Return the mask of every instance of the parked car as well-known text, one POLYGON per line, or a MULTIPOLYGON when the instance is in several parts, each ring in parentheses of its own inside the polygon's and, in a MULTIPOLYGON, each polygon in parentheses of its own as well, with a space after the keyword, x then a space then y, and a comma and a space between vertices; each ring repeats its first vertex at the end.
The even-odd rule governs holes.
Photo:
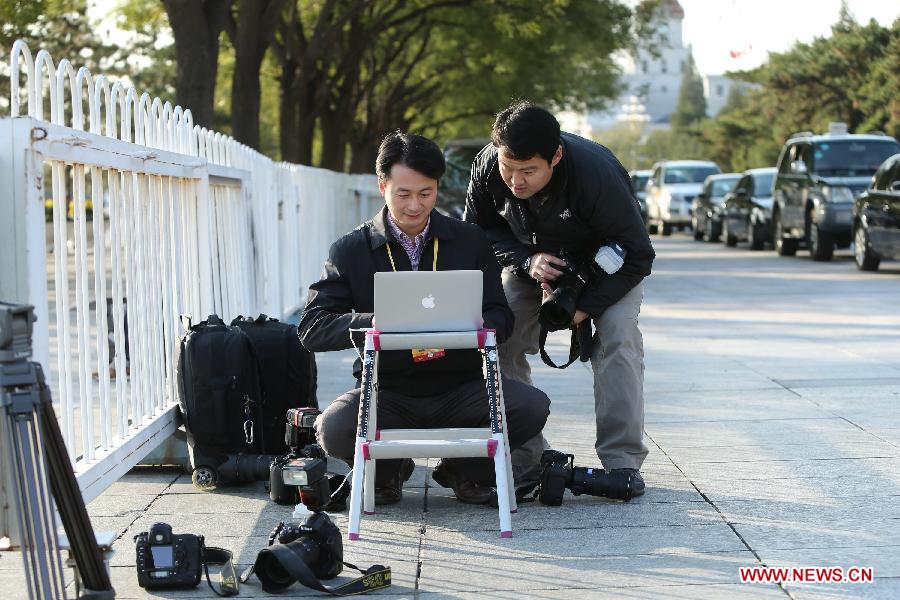
POLYGON ((465 199, 469 182, 472 164, 476 155, 491 140, 483 138, 451 140, 446 142, 443 149, 447 168, 439 184, 437 207, 445 213, 458 218, 462 218, 465 206, 465 199))
POLYGON ((671 235, 674 227, 684 228, 691 225, 691 205, 696 195, 700 193, 706 177, 722 172, 714 162, 706 161, 683 160, 681 161, 663 161, 654 165, 650 179, 647 184, 647 198, 648 228, 652 234, 659 231, 665 236, 671 235))
POLYGON ((651 170, 636 170, 629 173, 631 180, 633 193, 638 202, 642 218, 646 224, 647 220, 646 186, 651 174, 651 170))
POLYGON ((752 250, 762 250, 766 242, 770 241, 772 206, 773 202, 772 193, 774 181, 777 172, 774 167, 753 169, 745 171, 733 190, 726 195, 722 204, 722 235, 727 246, 736 246, 739 241, 748 241, 752 250))
POLYGON ((704 182, 701 193, 697 195, 693 201, 691 210, 692 218, 692 227, 695 240, 706 240, 712 242, 718 241, 721 233, 721 221, 720 208, 725 195, 733 189, 735 184, 742 176, 738 173, 726 173, 708 176, 704 182))
POLYGON ((854 241, 854 253, 857 266, 860 270, 876 271, 882 259, 900 259, 900 154, 895 154, 884 162, 873 177, 870 187, 855 200, 853 211, 854 241))
POLYGON ((866 189, 872 176, 885 159, 900 151, 900 145, 894 138, 883 135, 847 133, 845 125, 833 123, 828 134, 817 135, 807 132, 795 133, 784 145, 777 164, 778 173, 774 184, 773 237, 776 250, 780 256, 793 256, 801 243, 806 245, 813 260, 826 261, 832 258, 835 246, 843 249, 850 246, 852 235, 852 210, 855 198, 866 189))

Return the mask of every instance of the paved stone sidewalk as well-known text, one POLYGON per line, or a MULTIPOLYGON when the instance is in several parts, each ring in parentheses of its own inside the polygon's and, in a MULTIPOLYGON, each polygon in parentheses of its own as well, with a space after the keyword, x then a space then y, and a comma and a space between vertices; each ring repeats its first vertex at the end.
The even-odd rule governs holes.
MULTIPOLYGON (((651 451, 643 469, 648 488, 646 495, 627 503, 567 495, 561 508, 525 504, 513 519, 514 538, 500 540, 495 510, 458 504, 450 491, 432 484, 425 460, 407 485, 402 503, 363 521, 362 541, 345 544, 346 559, 357 564, 385 563, 393 567, 394 587, 378 596, 405 598, 798 598, 900 598, 900 269, 889 263, 877 274, 859 273, 845 253, 828 265, 690 241, 683 235, 653 240, 659 255, 647 287, 641 320, 646 348, 646 435, 651 451), (738 567, 757 566, 864 566, 874 568, 875 584, 740 584, 738 567)), ((241 566, 252 563, 269 530, 291 510, 270 504, 261 484, 209 493, 198 493, 186 475, 170 471, 144 471, 128 474, 88 507, 96 528, 122 530, 112 570, 118 598, 171 597, 214 598, 205 584, 190 592, 146 594, 135 583, 132 536, 158 521, 168 521, 176 532, 203 533, 209 544, 233 549, 241 566)), ((546 433, 553 446, 576 454, 578 465, 595 465, 591 377, 584 364, 555 372, 534 360, 535 381, 554 401, 546 433)), ((325 403, 348 387, 352 352, 320 356, 320 391, 325 403)), ((7 591, 21 586, 20 565, 12 555, 0 559, 0 584, 7 591)), ((256 583, 241 588, 241 597, 264 596, 256 583)), ((564 355, 563 338, 553 340, 555 356, 564 355)), ((292 596, 319 595, 296 586, 292 596)), ((346 518, 339 514, 337 521, 346 533, 346 518)))

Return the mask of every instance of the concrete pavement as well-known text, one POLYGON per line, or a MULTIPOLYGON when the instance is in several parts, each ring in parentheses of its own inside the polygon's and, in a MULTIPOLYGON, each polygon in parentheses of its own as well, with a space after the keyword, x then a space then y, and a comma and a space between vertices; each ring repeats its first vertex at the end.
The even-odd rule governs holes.
MULTIPOLYGON (((430 461, 423 461, 405 489, 403 502, 363 521, 362 541, 344 544, 346 560, 364 566, 378 561, 393 567, 394 586, 378 596, 405 598, 621 598, 897 598, 900 590, 900 264, 887 262, 879 273, 858 273, 846 251, 827 264, 691 241, 684 233, 668 238, 654 237, 658 258, 647 284, 641 320, 646 350, 646 435, 651 451, 643 469, 648 488, 644 496, 627 503, 567 495, 561 508, 526 503, 514 518, 512 540, 499 540, 495 510, 461 505, 428 478, 430 461), (738 568, 760 566, 872 566, 875 583, 741 584, 738 568)), ((183 473, 145 470, 128 474, 88 507, 96 528, 122 530, 112 568, 118 598, 215 597, 204 584, 192 591, 146 594, 135 583, 132 536, 160 520, 171 523, 174 531, 204 534, 209 544, 233 549, 241 566, 252 563, 269 530, 291 510, 270 504, 261 484, 206 493, 198 492, 183 473)), ((593 450, 593 405, 589 370, 581 364, 555 372, 534 360, 535 383, 554 401, 546 435, 554 447, 575 453, 578 465, 599 465, 593 450)), ((325 404, 349 386, 352 352, 320 355, 320 399, 325 404)), ((9 591, 22 581, 16 556, 4 554, 0 563, 0 586, 9 591)), ((263 596, 256 582, 241 589, 241 596, 263 596)), ((555 357, 565 353, 561 337, 553 339, 555 357)), ((291 596, 319 595, 296 586, 291 596)), ((345 516, 336 519, 346 533, 345 516)))

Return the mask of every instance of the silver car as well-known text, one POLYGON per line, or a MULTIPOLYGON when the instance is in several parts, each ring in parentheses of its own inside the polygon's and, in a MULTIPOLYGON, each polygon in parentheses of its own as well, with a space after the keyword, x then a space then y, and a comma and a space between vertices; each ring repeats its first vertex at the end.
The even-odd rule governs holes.
POLYGON ((693 200, 701 192, 703 184, 707 177, 722 172, 717 164, 710 161, 681 160, 660 162, 653 166, 651 177, 647 184, 647 200, 648 228, 651 233, 661 232, 665 237, 671 234, 674 227, 684 228, 691 225, 693 200))

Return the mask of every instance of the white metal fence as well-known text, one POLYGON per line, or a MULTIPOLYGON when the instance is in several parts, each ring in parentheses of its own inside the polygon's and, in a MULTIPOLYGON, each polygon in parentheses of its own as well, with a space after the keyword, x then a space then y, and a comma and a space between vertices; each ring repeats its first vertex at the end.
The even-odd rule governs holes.
POLYGON ((86 499, 95 497, 178 426, 173 362, 182 328, 178 315, 189 314, 197 321, 214 312, 226 319, 261 312, 281 317, 303 302, 306 287, 319 276, 328 247, 334 239, 374 213, 381 201, 374 176, 354 176, 273 161, 221 134, 194 126, 190 111, 75 67, 65 59, 56 64, 43 49, 33 58, 25 43, 16 42, 11 53, 11 115, 0 120, 0 243, 0 299, 27 302, 36 306, 35 356, 48 373, 69 452, 86 499))

